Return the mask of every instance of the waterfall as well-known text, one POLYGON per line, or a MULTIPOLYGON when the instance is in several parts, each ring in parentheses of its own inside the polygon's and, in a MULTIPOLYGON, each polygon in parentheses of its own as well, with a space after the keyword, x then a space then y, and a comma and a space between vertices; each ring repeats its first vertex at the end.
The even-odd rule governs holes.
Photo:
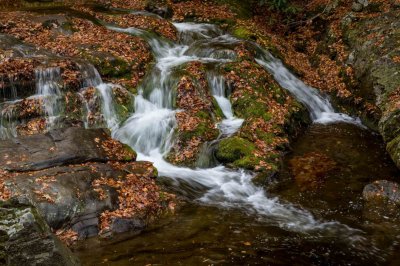
POLYGON ((82 87, 94 87, 99 85, 103 83, 102 79, 99 73, 95 67, 91 64, 80 64, 79 66, 82 77, 82 87))
POLYGON ((48 128, 51 128, 60 114, 59 105, 58 103, 61 97, 61 93, 60 89, 61 85, 61 71, 59 67, 51 67, 49 68, 41 68, 35 69, 36 91, 36 95, 29 98, 42 99, 44 108, 46 115, 46 123, 48 128))
POLYGON ((341 122, 354 124, 363 127, 360 119, 351 117, 345 114, 335 112, 333 107, 328 98, 323 96, 314 88, 308 86, 294 75, 284 66, 282 62, 274 57, 268 52, 258 47, 261 52, 256 61, 273 75, 276 81, 284 88, 293 94, 297 100, 304 104, 309 110, 312 120, 316 123, 320 123, 324 124, 341 122))
POLYGON ((218 126, 221 132, 221 136, 228 136, 232 135, 237 132, 242 125, 244 121, 243 119, 236 118, 233 113, 231 102, 228 98, 226 85, 224 77, 220 75, 213 73, 209 73, 208 76, 209 85, 211 89, 213 97, 214 97, 222 111, 225 117, 225 118, 218 126))
MULTIPOLYGON (((205 169, 194 169, 175 166, 165 161, 164 157, 172 146, 176 123, 175 118, 173 85, 177 83, 173 73, 173 68, 188 62, 195 61, 217 65, 234 59, 234 50, 229 50, 238 40, 230 36, 224 35, 215 26, 198 24, 174 23, 180 34, 180 43, 172 43, 156 36, 133 28, 124 29, 108 26, 112 30, 142 37, 147 40, 152 48, 156 59, 156 65, 139 89, 139 93, 135 98, 135 113, 123 124, 112 132, 113 137, 129 145, 138 152, 138 160, 145 160, 153 162, 158 171, 160 176, 167 177, 174 182, 176 186, 183 184, 190 194, 201 202, 212 205, 239 208, 248 211, 257 213, 272 225, 298 232, 318 231, 325 235, 343 234, 350 237, 358 234, 358 231, 337 222, 324 222, 316 220, 310 212, 287 203, 282 203, 277 198, 268 196, 265 191, 252 183, 253 174, 242 170, 234 170, 221 166, 205 169), (207 49, 207 43, 214 45, 207 49)), ((228 97, 223 77, 208 71, 208 78, 212 93, 220 106, 227 121, 233 123, 220 128, 227 135, 233 134, 240 126, 243 120, 234 117, 228 97)), ((331 110, 322 110, 328 113, 331 110)))

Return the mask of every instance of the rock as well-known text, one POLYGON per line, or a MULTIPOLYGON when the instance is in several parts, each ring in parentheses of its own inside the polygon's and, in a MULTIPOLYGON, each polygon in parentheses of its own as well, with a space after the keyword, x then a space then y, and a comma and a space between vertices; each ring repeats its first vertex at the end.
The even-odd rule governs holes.
MULTIPOLYGON (((123 183, 127 181, 127 175, 130 173, 140 176, 150 184, 155 177, 156 172, 151 163, 145 162, 132 162, 116 167, 109 164, 97 163, 89 163, 85 165, 72 165, 61 167, 55 167, 39 171, 24 173, 19 173, 8 178, 5 182, 7 188, 11 195, 36 207, 50 227, 57 230, 58 229, 68 227, 78 234, 79 239, 84 239, 98 234, 100 229, 100 215, 106 210, 113 211, 119 209, 120 203, 118 189, 111 184, 118 182, 123 183)), ((110 228, 111 233, 116 233, 125 232, 132 229, 138 230, 143 228, 146 224, 141 216, 137 217, 133 215, 131 218, 111 224, 110 228), (119 224, 124 224, 120 228, 119 224), (131 225, 134 221, 135 226, 131 225)))
POLYGON ((369 0, 358 0, 356 1, 364 6, 362 7, 367 7, 369 4, 369 0))
POLYGON ((167 159, 171 162, 178 165, 194 166, 204 144, 217 138, 219 134, 219 130, 214 126, 221 119, 223 115, 210 93, 211 89, 209 87, 205 70, 205 65, 199 62, 193 62, 183 65, 178 71, 184 74, 179 81, 174 89, 176 92, 176 107, 180 109, 176 114, 177 127, 174 144, 169 153, 167 159))
POLYGON ((374 222, 379 223, 389 221, 393 222, 400 220, 400 199, 399 184, 385 180, 379 180, 365 186, 363 192, 363 198, 365 202, 363 209, 363 216, 367 219, 374 222))
POLYGON ((15 201, 0 202, 0 265, 79 265, 78 259, 73 255, 69 249, 65 246, 53 235, 43 219, 39 215, 36 210, 32 206, 21 204, 15 201))
POLYGON ((396 183, 385 180, 379 180, 365 186, 363 192, 363 199, 368 202, 373 201, 377 201, 388 202, 393 203, 397 205, 400 205, 400 196, 399 185, 396 183))
POLYGON ((4 162, 0 162, 1 184, 7 195, 27 204, 34 206, 52 229, 67 232, 71 230, 80 239, 96 235, 100 232, 110 235, 128 230, 137 230, 142 229, 150 218, 157 215, 169 205, 172 198, 168 193, 163 193, 156 184, 154 180, 157 176, 157 171, 150 162, 135 162, 136 154, 127 146, 110 138, 103 129, 92 129, 69 128, 50 131, 48 134, 43 134, 0 141, 0 153, 4 162))
POLYGON ((2 176, 2 184, 10 195, 20 201, 34 206, 53 229, 72 229, 82 239, 98 234, 107 218, 107 233, 119 233, 125 230, 135 230, 142 229, 146 224, 150 215, 156 215, 168 205, 170 200, 169 194, 161 192, 154 180, 157 176, 157 171, 150 162, 134 162, 136 155, 129 147, 117 141, 110 139, 105 130, 101 129, 94 129, 69 128, 50 131, 45 134, 0 141, 0 152, 1 156, 0 169, 2 176))
POLYGON ((165 2, 167 1, 157 0, 148 0, 148 1, 145 8, 148 11, 152 13, 154 13, 164 18, 171 18, 173 15, 173 11, 171 7, 165 2))
POLYGON ((290 160, 290 166, 296 182, 301 190, 311 190, 319 188, 325 180, 327 176, 330 172, 336 168, 337 163, 325 154, 317 152, 311 152, 300 156, 296 156, 290 160))
POLYGON ((82 238, 90 237, 98 233, 99 218, 100 213, 107 209, 112 210, 118 208, 118 194, 114 188, 103 186, 101 198, 93 183, 103 176, 107 178, 112 177, 124 176, 127 174, 106 164, 96 163, 92 163, 84 166, 78 165, 71 165, 64 167, 55 167, 35 172, 25 173, 21 173, 7 179, 6 186, 13 196, 18 198, 23 197, 27 197, 29 203, 33 204, 39 211, 50 226, 56 230, 68 224, 82 238))
POLYGON ((128 146, 119 144, 120 153, 107 152, 107 145, 112 142, 105 130, 101 129, 66 128, 53 130, 46 134, 22 137, 15 139, 0 141, 0 147, 1 155, 0 168, 10 171, 26 171, 39 170, 56 166, 93 161, 101 162, 112 161, 130 161, 135 159, 136 155, 128 146))
MULTIPOLYGON (((352 21, 350 25, 343 26, 345 39, 350 51, 349 62, 354 70, 354 76, 355 80, 359 81, 353 92, 357 97, 362 98, 365 102, 362 106, 370 106, 362 114, 364 122, 380 132, 387 144, 387 149, 394 162, 400 168, 400 114, 399 110, 400 98, 400 53, 397 49, 400 38, 399 30, 400 26, 400 13, 392 9, 381 11, 379 16, 364 18, 360 18, 352 21)), ((367 11, 372 12, 373 3, 369 3, 367 11)))
MULTIPOLYGON (((221 162, 228 163, 235 167, 256 171, 263 174, 258 176, 270 177, 277 173, 280 167, 280 160, 288 146, 289 138, 295 138, 301 129, 309 120, 307 109, 289 95, 262 66, 256 64, 254 59, 256 51, 244 43, 240 43, 233 49, 238 57, 238 62, 224 64, 221 69, 231 93, 230 98, 235 116, 244 120, 238 131, 233 135, 222 140, 217 147, 216 156, 221 162)), ((259 178, 258 183, 263 181, 259 178)))
POLYGON ((364 5, 357 2, 356 2, 352 4, 352 10, 355 12, 360 12, 362 11, 364 6, 362 6, 364 5))

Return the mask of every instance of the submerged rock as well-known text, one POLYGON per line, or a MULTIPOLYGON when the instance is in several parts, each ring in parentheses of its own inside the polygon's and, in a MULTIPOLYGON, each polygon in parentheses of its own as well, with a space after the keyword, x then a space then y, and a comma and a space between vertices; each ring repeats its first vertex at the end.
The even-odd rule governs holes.
POLYGON ((15 201, 0 202, 0 265, 60 265, 71 266, 80 264, 78 260, 64 244, 54 236, 45 222, 40 216, 34 207, 22 204, 15 201))
POLYGON ((378 180, 371 184, 369 184, 364 188, 363 192, 363 196, 364 200, 368 202, 375 201, 379 201, 391 203, 395 204, 400 206, 400 195, 399 184, 385 180, 378 180))
POLYGON ((400 219, 400 197, 399 184, 385 180, 378 180, 373 183, 369 184, 364 187, 363 194, 364 204, 363 215, 369 220, 377 222, 386 221, 390 220, 391 221, 400 219))
POLYGON ((334 170, 337 164, 333 159, 322 153, 316 152, 311 152, 300 156, 295 157, 290 160, 290 166, 296 182, 301 190, 309 190, 316 189, 321 186, 330 171, 334 170))

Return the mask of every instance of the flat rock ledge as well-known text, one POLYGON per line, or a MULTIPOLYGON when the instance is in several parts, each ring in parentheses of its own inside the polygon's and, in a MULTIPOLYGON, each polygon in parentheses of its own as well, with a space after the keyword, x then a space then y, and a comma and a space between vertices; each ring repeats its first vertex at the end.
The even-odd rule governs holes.
MULTIPOLYGON (((47 236, 39 240, 50 244, 37 245, 32 251, 38 258, 45 251, 44 264, 32 260, 28 265, 49 265, 54 256, 62 256, 57 253, 51 254, 46 251, 49 245, 61 245, 52 233, 55 233, 64 243, 71 244, 77 240, 99 235, 105 237, 118 233, 142 229, 159 214, 174 208, 175 200, 173 195, 163 192, 155 183, 157 171, 150 162, 137 162, 135 153, 130 147, 110 138, 107 130, 99 129, 65 128, 51 131, 45 134, 22 137, 0 141, 0 203, 11 207, 1 208, 0 233, 6 237, 1 238, 0 246, 9 246, 3 254, 5 265, 21 265, 26 263, 13 263, 12 258, 21 256, 28 260, 28 253, 7 244, 11 236, 16 238, 17 243, 28 241, 25 235, 21 236, 8 233, 15 229, 4 229, 4 225, 9 226, 9 217, 26 216, 33 217, 27 225, 22 218, 16 218, 18 227, 31 234, 40 229, 47 236), (10 200, 19 204, 7 204, 10 200), (46 229, 41 229, 36 224, 46 229)), ((65 261, 57 259, 58 265, 74 265, 75 260, 65 257, 65 261)))

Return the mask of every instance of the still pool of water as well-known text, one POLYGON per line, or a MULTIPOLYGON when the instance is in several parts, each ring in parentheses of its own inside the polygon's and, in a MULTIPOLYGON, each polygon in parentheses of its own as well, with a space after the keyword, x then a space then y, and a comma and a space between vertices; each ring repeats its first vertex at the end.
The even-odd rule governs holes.
POLYGON ((393 179, 398 175, 398 171, 386 154, 383 144, 379 137, 372 133, 350 124, 315 125, 310 127, 292 146, 293 152, 286 156, 281 173, 272 184, 266 186, 268 193, 310 211, 319 219, 326 221, 335 220, 361 231, 357 240, 351 241, 346 234, 326 235, 315 233, 301 233, 291 232, 272 225, 262 216, 236 209, 227 209, 188 202, 173 215, 163 218, 139 234, 131 235, 122 235, 110 241, 95 238, 82 242, 75 249, 84 265, 208 265, 380 265, 385 264, 398 265, 400 258, 397 254, 400 249, 398 245, 400 233, 399 223, 390 219, 374 220, 363 214, 362 190, 366 184, 379 179, 393 179), (289 161, 294 157, 303 155, 315 151, 324 153, 337 163, 337 167, 326 175, 323 183, 316 189, 305 190, 296 183, 289 168, 289 161))

